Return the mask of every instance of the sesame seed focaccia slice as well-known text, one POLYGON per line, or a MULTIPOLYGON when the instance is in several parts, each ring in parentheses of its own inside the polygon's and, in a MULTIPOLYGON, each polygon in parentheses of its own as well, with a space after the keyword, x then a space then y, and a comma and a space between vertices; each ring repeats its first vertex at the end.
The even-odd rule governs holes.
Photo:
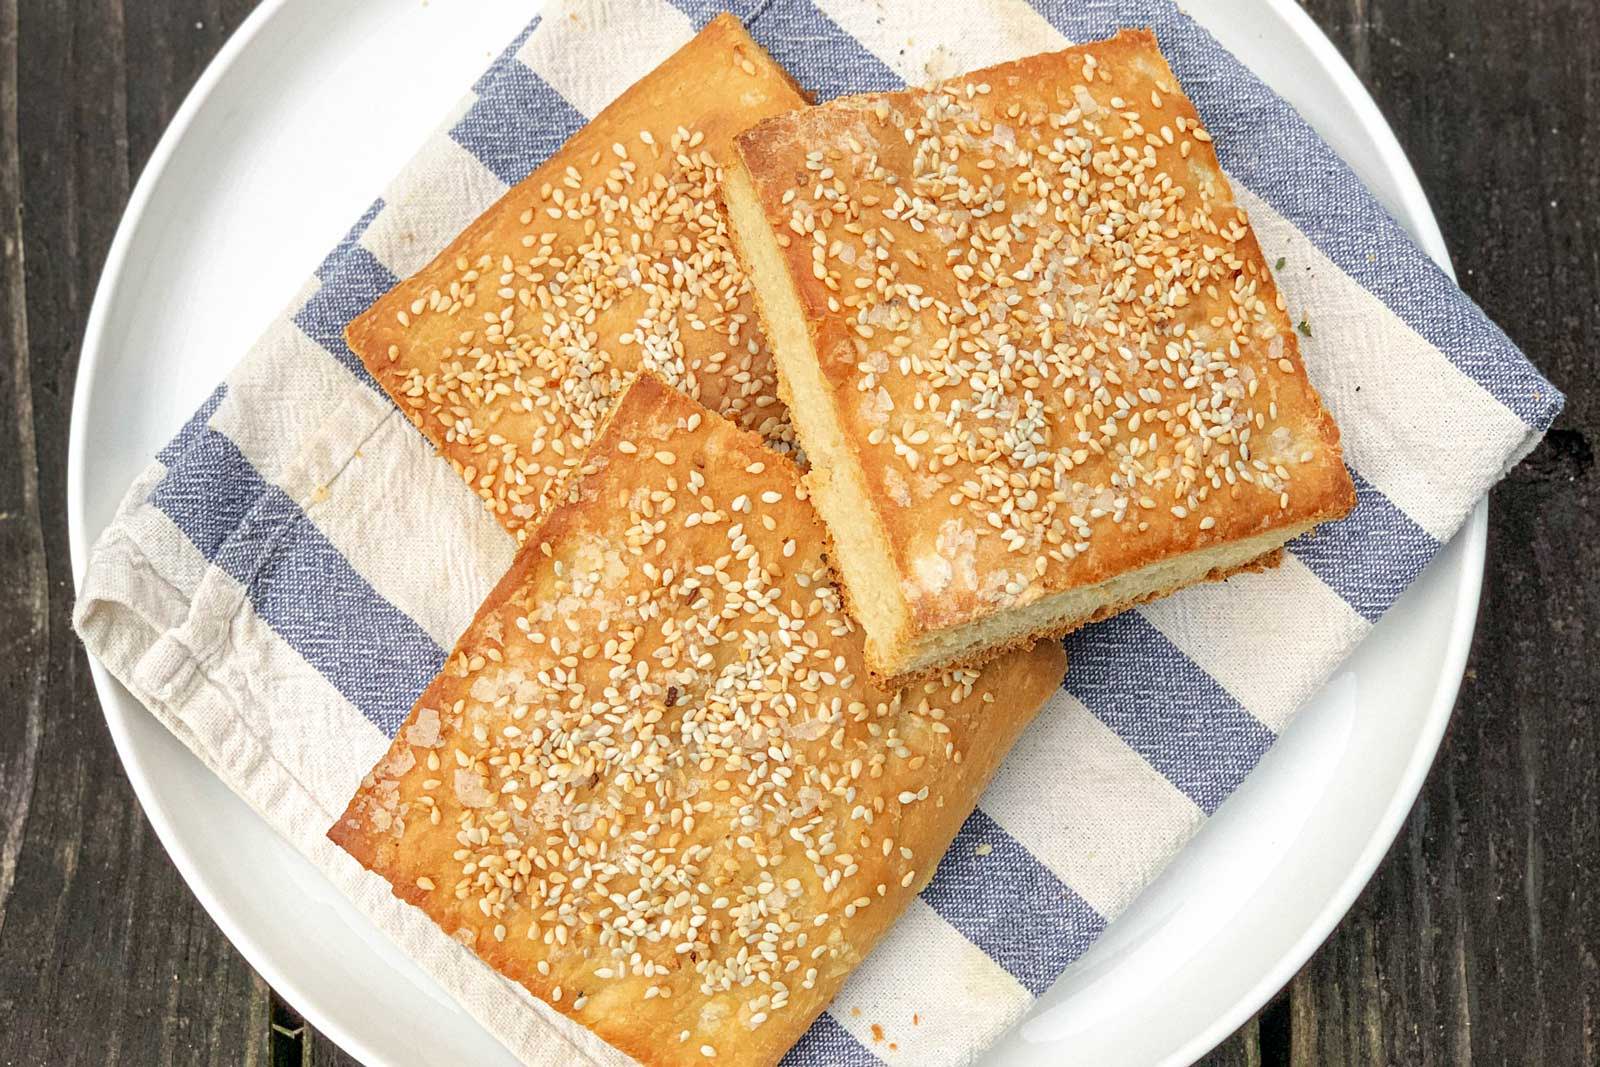
POLYGON ((1054 642, 891 693, 870 682, 860 636, 830 583, 820 530, 792 461, 647 374, 628 390, 584 461, 467 630, 329 836, 502 974, 645 1064, 775 1064, 927 880, 1012 741, 1064 676, 1065 656, 1054 642))
POLYGON ((724 14, 608 106, 533 173, 506 193, 429 264, 381 298, 348 326, 347 341, 375 378, 517 538, 542 509, 563 472, 576 464, 630 374, 643 366, 736 422, 781 443, 791 439, 767 347, 752 310, 748 283, 734 252, 719 189, 722 165, 734 157, 733 136, 757 121, 807 103, 785 71, 752 41, 736 18, 724 14))
POLYGON ((808 479, 874 668, 890 678, 985 657, 1032 637, 1058 634, 1189 583, 1275 562, 1280 545, 1354 504, 1336 427, 1307 378, 1284 302, 1195 112, 1147 31, 1124 31, 1113 39, 992 67, 928 89, 853 97, 771 119, 740 136, 741 165, 730 169, 726 195, 801 444, 813 465, 808 479))

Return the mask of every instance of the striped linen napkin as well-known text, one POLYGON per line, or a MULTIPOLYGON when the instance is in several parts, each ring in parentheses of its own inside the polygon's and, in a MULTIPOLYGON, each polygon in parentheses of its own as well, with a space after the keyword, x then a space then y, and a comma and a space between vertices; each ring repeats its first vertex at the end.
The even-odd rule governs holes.
POLYGON ((320 266, 292 305, 134 485, 94 550, 75 613, 86 645, 148 707, 502 1041, 527 1063, 625 1062, 625 1058, 483 967, 322 837, 513 555, 513 544, 370 379, 341 338, 346 322, 437 250, 633 80, 727 8, 818 98, 903 85, 1148 24, 1194 102, 1278 273, 1294 318, 1315 324, 1302 346, 1310 373, 1341 427, 1360 502, 1351 517, 1296 542, 1280 569, 1188 590, 1071 636, 1063 689, 1022 739, 923 894, 788 1058, 794 1065, 970 1062, 1076 960, 1240 784, 1295 714, 1436 553, 1491 485, 1536 443, 1563 403, 1558 393, 1409 238, 1298 115, 1168 0, 923 0, 915 5, 849 0, 573 0, 522 33, 320 266), (873 1037, 870 1021, 916 1014, 922 1025, 898 1028, 894 1049, 873 1037))

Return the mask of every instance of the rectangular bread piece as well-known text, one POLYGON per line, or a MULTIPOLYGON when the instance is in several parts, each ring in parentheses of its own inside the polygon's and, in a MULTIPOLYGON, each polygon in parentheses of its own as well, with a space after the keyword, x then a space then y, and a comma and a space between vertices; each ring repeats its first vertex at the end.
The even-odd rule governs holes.
POLYGON ((604 430, 471 624, 328 836, 505 976, 645 1064, 776 1064, 927 880, 1013 740, 1063 678, 1066 656, 1054 642, 890 693, 869 680, 861 639, 832 585, 820 529, 793 461, 647 374, 627 391, 604 430))
POLYGON ((780 442, 791 440, 768 351, 751 304, 748 283, 733 250, 719 185, 736 133, 761 120, 807 103, 796 85, 731 16, 722 15, 608 106, 541 166, 505 194, 428 265, 385 295, 347 327, 347 342, 386 391, 519 540, 564 471, 576 464, 629 374, 643 366, 742 425, 780 442))
POLYGON ((852 97, 768 120, 742 135, 726 193, 801 445, 812 464, 808 485, 836 549, 835 560, 874 669, 890 678, 982 659, 1026 639, 1060 634, 1186 584, 1276 562, 1281 544, 1354 505, 1335 425, 1308 381, 1285 305, 1202 126, 1148 31, 1124 31, 1113 39, 991 67, 927 89, 852 97))

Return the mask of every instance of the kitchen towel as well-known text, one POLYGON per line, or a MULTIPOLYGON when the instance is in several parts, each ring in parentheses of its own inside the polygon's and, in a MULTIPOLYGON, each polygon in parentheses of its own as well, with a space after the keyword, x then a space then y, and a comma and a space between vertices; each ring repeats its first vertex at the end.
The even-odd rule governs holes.
POLYGON ((1078 958, 1235 790, 1306 701, 1443 546, 1492 484, 1536 443, 1562 405, 1560 395, 1413 241, 1306 122, 1175 5, 1164 0, 746 0, 573 0, 553 5, 506 49, 445 123, 327 256, 288 309, 138 480, 96 545, 80 591, 75 621, 88 647, 154 714, 526 1063, 623 1063, 627 1059, 491 972, 322 837, 513 555, 513 543, 372 381, 342 340, 345 324, 398 280, 416 270, 609 100, 727 9, 817 98, 894 87, 1150 25, 1210 132, 1298 323, 1309 373, 1341 427, 1359 502, 1350 517, 1294 542, 1281 568, 1185 591, 1072 635, 1064 686, 1017 746, 922 895, 788 1058, 795 1065, 971 1062, 1078 958), (916 1017, 883 1041, 873 1024, 916 1017))

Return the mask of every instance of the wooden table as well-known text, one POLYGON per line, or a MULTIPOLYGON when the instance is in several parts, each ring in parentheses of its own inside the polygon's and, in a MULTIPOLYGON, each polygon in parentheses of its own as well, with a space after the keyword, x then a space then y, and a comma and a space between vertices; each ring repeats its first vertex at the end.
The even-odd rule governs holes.
MULTIPOLYGON (((1452 726, 1422 795, 1399 839, 1348 917, 1284 992, 1208 1059, 1215 1064, 1594 1064, 1600 1061, 1600 547, 1592 442, 1600 398, 1600 14, 1595 0, 1313 0, 1307 5, 1377 98, 1422 177, 1468 290, 1570 396, 1567 412, 1541 448, 1493 494, 1487 575, 1476 641, 1452 726)), ((191 896, 141 814, 109 739, 69 617, 72 595, 65 527, 65 451, 78 346, 99 270, 134 179, 194 78, 252 6, 249 0, 0 0, 0 635, 0 1064, 326 1064, 354 1062, 304 1024, 248 967, 191 896)))

